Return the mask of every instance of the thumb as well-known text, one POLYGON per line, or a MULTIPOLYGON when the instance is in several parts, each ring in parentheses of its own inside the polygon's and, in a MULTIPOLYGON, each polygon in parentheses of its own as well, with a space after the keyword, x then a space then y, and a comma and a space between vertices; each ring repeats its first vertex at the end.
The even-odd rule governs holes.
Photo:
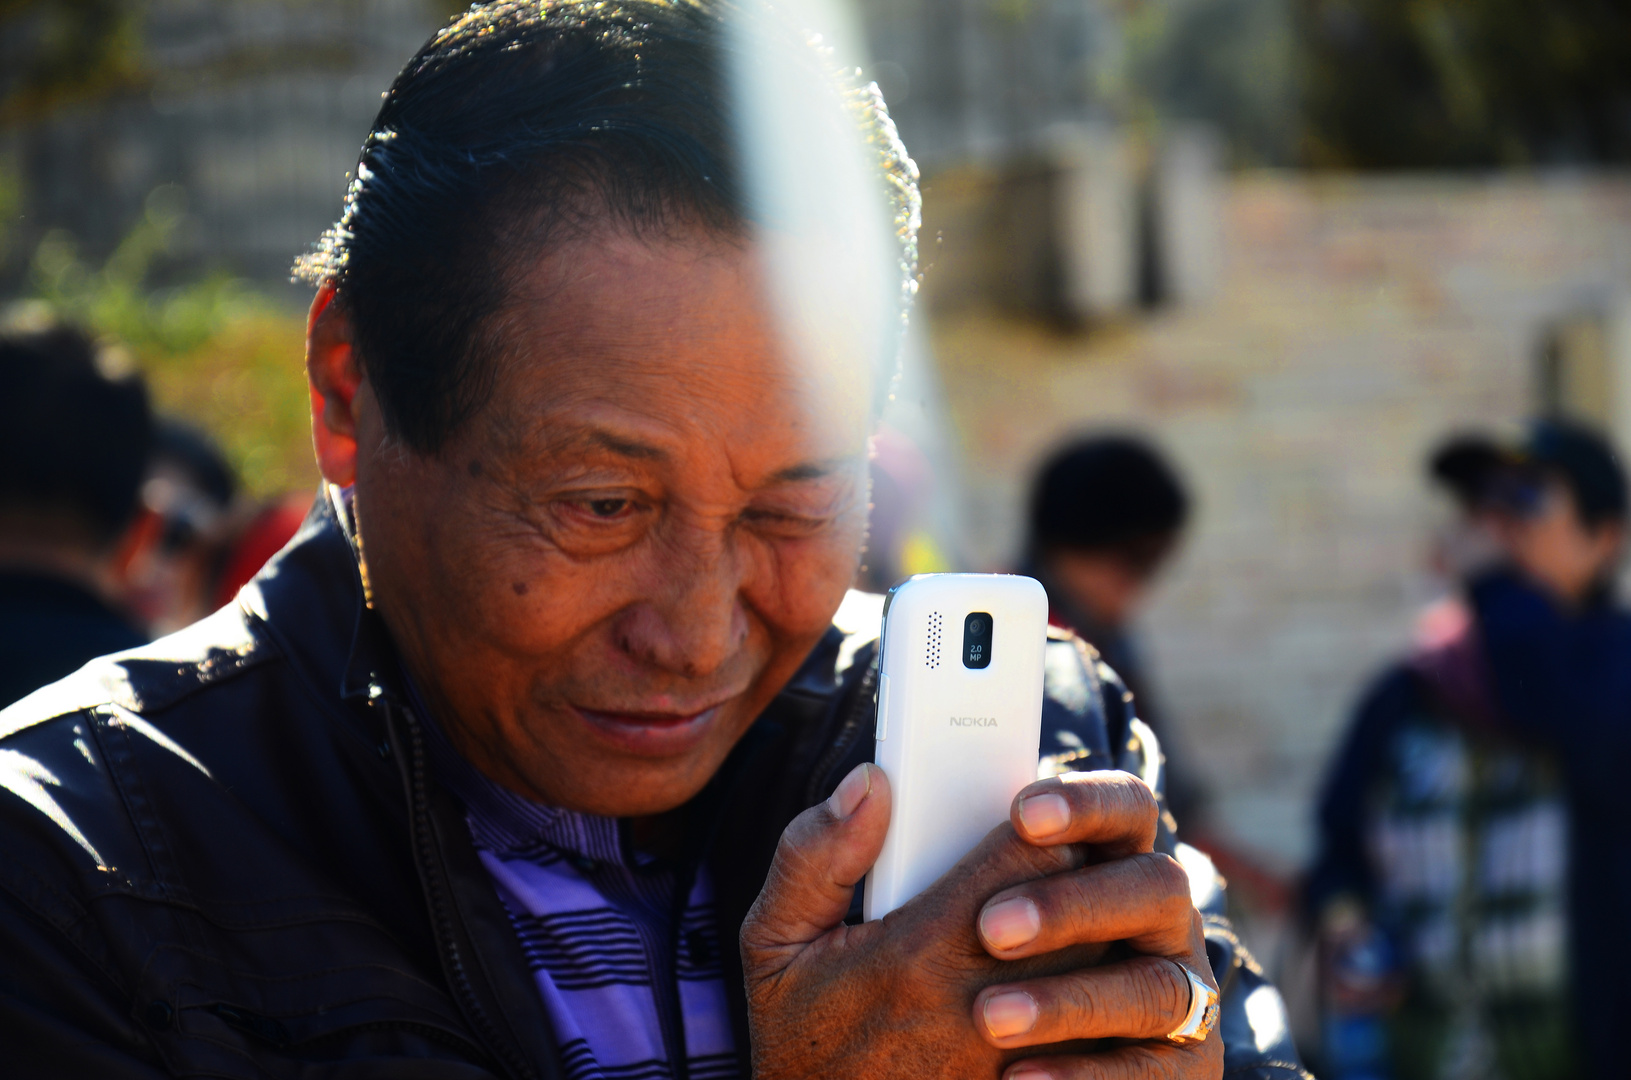
POLYGON ((842 922, 852 902, 853 889, 880 855, 890 817, 890 791, 884 772, 874 764, 862 764, 849 773, 828 800, 801 813, 784 831, 764 886, 742 927, 741 940, 745 968, 762 976, 789 965, 803 948, 842 922))

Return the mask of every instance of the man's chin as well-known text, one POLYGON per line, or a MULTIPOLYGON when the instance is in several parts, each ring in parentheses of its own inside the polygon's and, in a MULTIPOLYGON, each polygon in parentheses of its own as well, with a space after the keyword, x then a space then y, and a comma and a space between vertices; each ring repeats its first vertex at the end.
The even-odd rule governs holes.
POLYGON ((676 759, 662 760, 607 755, 577 762, 566 776, 552 775, 552 790, 544 800, 573 810, 613 818, 640 818, 660 815, 684 805, 704 789, 715 774, 728 749, 721 752, 706 745, 696 753, 676 759))
POLYGON ((641 817, 660 814, 686 803, 706 786, 745 729, 750 702, 738 693, 697 711, 617 711, 578 706, 557 700, 552 706, 513 714, 513 724, 478 741, 464 752, 487 775, 527 798, 565 809, 611 817, 641 817))

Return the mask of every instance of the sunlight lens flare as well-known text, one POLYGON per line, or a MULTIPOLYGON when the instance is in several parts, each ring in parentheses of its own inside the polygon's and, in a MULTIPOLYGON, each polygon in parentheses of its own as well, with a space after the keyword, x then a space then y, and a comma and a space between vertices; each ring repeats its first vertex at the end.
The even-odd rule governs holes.
POLYGON ((916 283, 917 173, 898 138, 875 85, 864 81, 861 51, 847 5, 831 0, 781 0, 775 3, 746 3, 731 12, 729 74, 743 179, 767 270, 771 295, 789 350, 822 397, 839 402, 870 401, 873 415, 881 407, 897 367, 905 317, 916 283))

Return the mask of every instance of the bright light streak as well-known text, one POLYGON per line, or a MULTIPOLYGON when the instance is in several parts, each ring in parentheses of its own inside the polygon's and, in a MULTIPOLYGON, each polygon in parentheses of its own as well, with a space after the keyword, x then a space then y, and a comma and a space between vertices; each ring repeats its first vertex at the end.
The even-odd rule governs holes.
POLYGON ((846 6, 829 0, 782 0, 738 7, 731 24, 731 87, 745 188, 756 220, 772 296, 789 348, 818 387, 842 401, 864 400, 897 363, 901 326, 901 256, 875 154, 869 150, 854 101, 847 97, 841 79, 854 80, 864 61, 846 6))

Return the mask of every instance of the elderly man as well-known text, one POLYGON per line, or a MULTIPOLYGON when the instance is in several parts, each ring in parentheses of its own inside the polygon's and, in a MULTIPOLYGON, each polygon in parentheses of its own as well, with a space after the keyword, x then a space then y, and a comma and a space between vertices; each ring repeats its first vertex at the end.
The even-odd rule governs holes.
MULTIPOLYGON (((875 924, 847 918, 890 816, 888 781, 869 763, 873 646, 833 626, 864 544, 871 357, 816 372, 796 360, 768 279, 781 216, 752 206, 732 144, 724 3, 632 1, 477 6, 429 42, 393 85, 366 145, 343 219, 305 268, 319 284, 307 342, 316 449, 328 485, 298 537, 229 608, 167 640, 99 663, 0 715, 0 1007, 7 1075, 442 1077, 1188 1077, 1301 1075, 1276 996, 1229 933, 1204 859, 1187 876, 1158 810, 1159 760, 1108 671, 1072 638, 1052 642, 1046 727, 1053 774, 1020 794, 1012 818, 920 898, 875 924), (1186 1023, 1220 983, 1225 1001, 1217 1028, 1186 1023)), ((863 125, 899 206, 908 281, 916 187, 876 96, 849 92, 844 116, 863 125)))

